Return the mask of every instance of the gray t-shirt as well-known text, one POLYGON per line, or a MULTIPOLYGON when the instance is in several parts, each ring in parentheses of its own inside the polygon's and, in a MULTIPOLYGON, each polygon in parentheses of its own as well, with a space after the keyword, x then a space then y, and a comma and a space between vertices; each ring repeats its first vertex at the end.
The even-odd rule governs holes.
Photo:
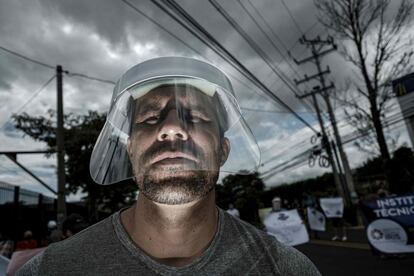
POLYGON ((137 247, 129 236, 121 223, 119 212, 70 238, 50 245, 44 253, 33 258, 18 271, 16 275, 20 276, 25 275, 80 275, 84 276, 89 275, 321 275, 308 258, 293 248, 282 245, 275 238, 236 218, 219 209, 219 226, 214 238, 207 250, 197 260, 183 267, 173 267, 158 263, 137 247))

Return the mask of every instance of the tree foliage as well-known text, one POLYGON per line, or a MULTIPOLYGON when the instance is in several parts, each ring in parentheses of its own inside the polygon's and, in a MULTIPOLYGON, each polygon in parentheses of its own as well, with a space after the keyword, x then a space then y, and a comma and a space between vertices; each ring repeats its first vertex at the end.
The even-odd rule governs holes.
MULTIPOLYGON (((388 187, 384 185, 385 175, 382 167, 383 161, 381 156, 375 157, 367 160, 359 167, 355 169, 354 174, 357 192, 361 198, 371 193, 376 193, 379 188, 387 188, 391 193, 400 194, 414 192, 414 154, 411 148, 403 146, 394 151, 390 162, 391 172, 391 176, 394 180, 388 187), (365 184, 369 184, 367 188, 365 184)), ((317 198, 331 196, 336 194, 336 190, 334 185, 332 173, 326 173, 313 179, 307 179, 291 183, 278 186, 270 189, 263 192, 262 197, 262 201, 265 207, 271 207, 271 200, 276 196, 280 197, 284 200, 288 200, 291 203, 297 200, 302 201, 306 195, 312 195, 317 198)))
MULTIPOLYGON (((65 162, 66 184, 65 186, 67 194, 80 192, 85 193, 89 211, 89 216, 91 221, 97 220, 97 212, 100 211, 112 212, 124 206, 129 204, 135 199, 136 185, 131 181, 109 186, 103 186, 95 184, 90 175, 89 170, 89 163, 94 144, 105 122, 105 115, 92 111, 88 111, 86 115, 81 115, 70 113, 65 115, 64 120, 65 162)), ((14 116, 15 124, 16 129, 21 130, 27 135, 38 141, 45 142, 51 151, 56 149, 56 112, 49 109, 47 117, 43 116, 33 117, 25 113, 14 116)))
POLYGON ((295 201, 295 200, 300 202, 304 199, 305 195, 312 195, 317 198, 329 196, 336 194, 336 190, 332 173, 326 173, 321 176, 315 178, 298 181, 294 183, 284 184, 270 189, 264 192, 262 198, 264 203, 267 208, 272 206, 271 200, 276 196, 281 198, 282 202, 286 200, 291 203, 295 201))
POLYGON ((240 212, 240 218, 260 228, 262 227, 258 211, 258 209, 262 207, 260 200, 264 190, 264 184, 258 174, 254 172, 254 174, 245 175, 237 174, 226 176, 222 181, 222 185, 216 185, 216 199, 217 205, 223 209, 228 209, 229 204, 233 204, 240 212))
POLYGON ((400 194, 410 193, 414 192, 414 156, 413 152, 411 148, 405 147, 401 147, 394 152, 393 157, 391 163, 391 176, 396 181, 393 181, 389 188, 391 193, 400 194))
POLYGON ((391 0, 314 0, 319 12, 319 21, 328 29, 332 31, 337 38, 344 42, 340 50, 343 57, 353 65, 356 70, 354 77, 346 89, 347 93, 340 99, 347 107, 346 114, 349 121, 356 129, 363 138, 357 145, 361 148, 368 147, 368 151, 377 148, 384 161, 388 162, 390 155, 386 140, 394 137, 384 132, 384 122, 387 112, 393 107, 390 100, 393 96, 390 86, 391 81, 412 69, 411 59, 413 54, 412 41, 408 31, 410 27, 409 21, 413 5, 413 1, 405 0, 400 1, 395 13, 391 16, 391 0), (374 141, 371 133, 374 129, 374 141))

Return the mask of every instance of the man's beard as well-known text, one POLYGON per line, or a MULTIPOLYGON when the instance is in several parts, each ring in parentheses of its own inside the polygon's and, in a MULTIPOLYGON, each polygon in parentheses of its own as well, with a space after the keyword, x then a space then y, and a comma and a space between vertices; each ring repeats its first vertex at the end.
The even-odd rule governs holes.
POLYGON ((208 171, 189 171, 185 172, 181 171, 176 171, 169 169, 165 169, 168 171, 162 172, 157 172, 145 174, 141 177, 142 181, 138 181, 138 185, 141 193, 146 197, 151 200, 158 203, 172 205, 176 205, 188 203, 202 198, 209 194, 214 189, 218 176, 218 172, 208 171), (160 174, 164 174, 166 177, 160 177, 160 174))
MULTIPOLYGON (((175 205, 188 203, 204 197, 214 189, 219 173, 219 169, 217 168, 218 160, 208 162, 203 165, 197 164, 189 161, 189 164, 181 166, 168 166, 162 167, 155 165, 148 165, 143 162, 137 161, 138 166, 135 169, 135 179, 142 194, 152 201, 164 204, 175 205)), ((184 142, 179 140, 174 143, 154 143, 143 155, 141 160, 153 160, 154 157, 164 152, 172 151, 179 151, 196 157, 200 160, 206 160, 203 150, 191 141, 184 142)))

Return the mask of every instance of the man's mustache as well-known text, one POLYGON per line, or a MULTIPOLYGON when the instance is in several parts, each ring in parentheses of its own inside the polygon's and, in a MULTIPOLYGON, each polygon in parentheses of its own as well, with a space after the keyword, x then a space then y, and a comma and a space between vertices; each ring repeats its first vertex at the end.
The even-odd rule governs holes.
POLYGON ((203 159, 204 155, 202 149, 191 140, 184 141, 178 140, 173 142, 167 141, 160 142, 158 141, 154 142, 143 155, 143 160, 147 161, 152 160, 157 156, 165 152, 178 152, 193 156, 198 159, 203 159))

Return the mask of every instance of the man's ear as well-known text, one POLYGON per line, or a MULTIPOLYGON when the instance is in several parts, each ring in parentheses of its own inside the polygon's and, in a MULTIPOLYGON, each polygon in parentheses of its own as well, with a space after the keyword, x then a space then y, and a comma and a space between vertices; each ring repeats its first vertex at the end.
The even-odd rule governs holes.
POLYGON ((221 149, 220 166, 223 166, 227 159, 230 151, 230 141, 225 137, 223 137, 221 143, 221 149))

